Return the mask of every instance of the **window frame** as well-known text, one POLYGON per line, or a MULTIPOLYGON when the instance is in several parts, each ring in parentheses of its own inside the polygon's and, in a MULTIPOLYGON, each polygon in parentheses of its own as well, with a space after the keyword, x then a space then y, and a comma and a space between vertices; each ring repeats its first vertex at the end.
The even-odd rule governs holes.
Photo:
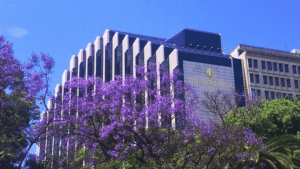
POLYGON ((296 65, 292 65, 293 73, 293 74, 297 74, 296 65))
POLYGON ((277 67, 277 63, 275 62, 273 62, 273 65, 274 71, 278 71, 277 67))
POLYGON ((263 68, 265 71, 266 68, 265 61, 261 61, 262 66, 262 70, 263 68))
POLYGON ((275 83, 275 86, 280 86, 280 82, 279 77, 275 77, 274 79, 275 83))
POLYGON ((259 75, 257 73, 255 76, 255 83, 260 83, 259 80, 259 75))
POLYGON ((272 68, 272 63, 271 62, 267 62, 268 71, 269 69, 271 72, 272 68))
POLYGON ((289 65, 287 64, 283 65, 285 66, 285 72, 288 73, 289 73, 289 65))
POLYGON ((269 76, 269 85, 274 85, 273 81, 273 77, 271 76, 269 76))
POLYGON ((268 81, 267 76, 263 76, 263 84, 267 85, 268 83, 268 81))
POLYGON ((283 64, 281 63, 278 64, 279 67, 279 71, 282 72, 283 72, 283 64))
POLYGON ((298 80, 294 79, 294 84, 296 90, 297 88, 298 90, 299 86, 298 80))
POLYGON ((285 87, 285 79, 284 78, 280 78, 281 86, 281 87, 285 87))
POLYGON ((253 67, 252 60, 253 59, 248 58, 248 64, 249 68, 252 68, 253 67))
POLYGON ((286 79, 286 83, 288 88, 291 88, 291 83, 290 79, 286 79))
POLYGON ((258 68, 258 60, 254 59, 253 62, 253 64, 254 68, 258 68))

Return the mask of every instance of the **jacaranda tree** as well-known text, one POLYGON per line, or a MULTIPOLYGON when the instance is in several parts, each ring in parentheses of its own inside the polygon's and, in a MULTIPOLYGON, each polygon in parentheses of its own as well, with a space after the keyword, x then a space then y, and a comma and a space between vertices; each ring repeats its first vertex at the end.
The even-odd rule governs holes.
POLYGON ((54 136, 60 139, 60 158, 58 162, 62 165, 66 164, 75 168, 89 167, 106 168, 111 167, 118 168, 170 168, 175 167, 179 168, 200 167, 207 168, 225 166, 229 168, 233 167, 257 165, 252 159, 258 154, 254 152, 263 149, 262 140, 258 138, 249 130, 244 130, 227 126, 220 126, 216 124, 207 124, 202 122, 194 112, 199 104, 197 96, 190 86, 179 80, 180 72, 176 71, 171 76, 163 72, 161 67, 158 71, 155 64, 150 64, 146 74, 143 67, 137 67, 137 74, 136 78, 128 76, 124 79, 118 76, 112 81, 105 83, 99 78, 90 77, 70 79, 64 86, 67 92, 52 98, 52 105, 47 115, 42 120, 35 132, 39 134, 44 124, 51 123, 46 132, 39 137, 54 136))
POLYGON ((13 56, 12 44, 5 40, 4 36, 0 36, 0 129, 1 127, 0 136, 0 168, 15 168, 17 163, 19 168, 28 154, 29 150, 39 137, 32 135, 32 130, 35 123, 39 118, 38 106, 36 103, 37 100, 44 102, 46 99, 48 92, 49 75, 52 73, 54 62, 52 58, 41 53, 40 58, 34 53, 32 55, 29 62, 23 65, 17 60, 13 56))

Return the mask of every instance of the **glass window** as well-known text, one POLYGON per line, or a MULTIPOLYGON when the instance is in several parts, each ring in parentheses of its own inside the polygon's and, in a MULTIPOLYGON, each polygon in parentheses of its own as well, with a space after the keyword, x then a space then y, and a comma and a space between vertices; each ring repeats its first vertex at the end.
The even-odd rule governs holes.
POLYGON ((253 74, 250 74, 250 82, 253 83, 254 82, 254 78, 253 74))
POLYGON ((261 97, 261 91, 259 90, 257 90, 257 97, 261 97))
POLYGON ((259 83, 259 75, 257 73, 255 76, 256 83, 259 83))
POLYGON ((300 74, 300 66, 298 66, 298 74, 300 74))
POLYGON ((293 98, 292 94, 289 94, 288 98, 291 99, 293 98))
POLYGON ((274 71, 277 71, 277 63, 274 62, 273 65, 274 71))
POLYGON ((284 87, 285 87, 285 79, 283 78, 281 78, 281 86, 284 87))
POLYGON ((283 72, 283 64, 279 63, 279 71, 282 72, 283 72))
POLYGON ((252 59, 248 59, 248 62, 249 68, 252 68, 252 59))
POLYGON ((251 89, 251 92, 252 96, 255 96, 255 89, 251 89))
POLYGON ((278 100, 281 96, 281 93, 280 92, 276 92, 276 97, 278 100))
POLYGON ((267 91, 265 91, 265 98, 268 99, 269 97, 269 92, 267 91))
POLYGON ((289 73, 289 69, 288 64, 285 64, 285 72, 288 73, 289 73))
POLYGON ((291 87, 290 79, 287 79, 287 87, 291 87))
POLYGON ((272 70, 272 66, 271 62, 267 62, 268 70, 272 70))
POLYGON ((273 85, 273 77, 269 77, 269 84, 272 85, 273 85))
POLYGON ((293 73, 296 74, 297 74, 296 67, 295 65, 291 66, 293 67, 293 73))
POLYGON ((298 84, 298 80, 294 80, 296 90, 297 89, 299 88, 298 84))
POLYGON ((264 85, 265 84, 267 84, 267 76, 263 76, 264 85))
POLYGON ((262 65, 262 69, 266 69, 265 61, 261 61, 262 65))
POLYGON ((258 61, 256 60, 254 60, 254 68, 258 68, 258 61))
POLYGON ((275 99, 275 92, 270 92, 271 94, 271 99, 275 99))
POLYGON ((278 86, 279 86, 279 78, 277 77, 275 77, 275 85, 278 86))
POLYGON ((286 97, 286 93, 282 93, 282 97, 285 98, 286 97))

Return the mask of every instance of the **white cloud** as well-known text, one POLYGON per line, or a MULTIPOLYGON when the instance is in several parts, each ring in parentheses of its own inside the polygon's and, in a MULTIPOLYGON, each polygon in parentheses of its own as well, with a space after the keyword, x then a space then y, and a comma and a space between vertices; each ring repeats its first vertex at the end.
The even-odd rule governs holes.
POLYGON ((15 37, 19 37, 24 35, 27 34, 27 31, 21 28, 16 28, 12 29, 8 29, 9 33, 13 35, 15 37))

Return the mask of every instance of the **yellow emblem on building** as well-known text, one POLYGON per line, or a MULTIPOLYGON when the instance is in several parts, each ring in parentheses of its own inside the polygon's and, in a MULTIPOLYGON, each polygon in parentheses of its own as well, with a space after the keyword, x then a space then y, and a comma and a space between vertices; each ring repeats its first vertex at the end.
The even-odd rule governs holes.
POLYGON ((208 78, 212 78, 213 74, 213 70, 210 68, 208 68, 206 72, 206 74, 208 78))

